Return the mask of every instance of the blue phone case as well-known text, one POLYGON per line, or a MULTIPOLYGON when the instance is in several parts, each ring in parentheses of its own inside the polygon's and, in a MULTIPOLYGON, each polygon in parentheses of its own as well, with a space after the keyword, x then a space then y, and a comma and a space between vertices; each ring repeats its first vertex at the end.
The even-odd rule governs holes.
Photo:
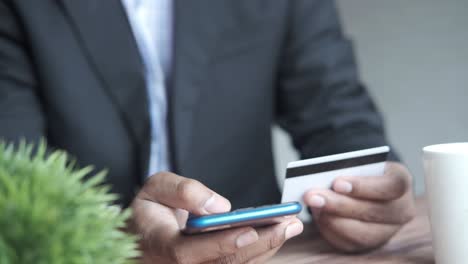
POLYGON ((181 231, 186 234, 194 234, 242 226, 264 226, 282 222, 288 216, 297 215, 302 209, 300 202, 289 202, 286 203, 241 209, 225 213, 202 216, 195 216, 191 215, 187 221, 186 227, 181 231))

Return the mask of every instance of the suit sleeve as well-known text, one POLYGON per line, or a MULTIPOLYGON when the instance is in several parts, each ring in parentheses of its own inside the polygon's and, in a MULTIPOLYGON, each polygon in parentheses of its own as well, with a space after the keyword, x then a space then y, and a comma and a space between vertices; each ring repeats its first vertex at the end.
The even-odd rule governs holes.
MULTIPOLYGON (((382 118, 368 93, 359 80, 357 69, 351 43, 343 34, 334 1, 312 0, 290 1, 290 13, 288 29, 281 62, 276 106, 277 120, 280 126, 291 134, 294 146, 301 152, 302 158, 307 158, 384 145, 388 145, 385 137, 382 118)), ((390 159, 397 159, 396 155, 392 152, 390 159)))
POLYGON ((28 51, 28 44, 18 19, 10 2, 5 0, 0 0, 0 141, 16 141, 23 139, 30 141, 36 141, 44 135, 45 127, 44 115, 40 103, 40 96, 38 93, 38 82, 34 73, 32 60, 28 51))

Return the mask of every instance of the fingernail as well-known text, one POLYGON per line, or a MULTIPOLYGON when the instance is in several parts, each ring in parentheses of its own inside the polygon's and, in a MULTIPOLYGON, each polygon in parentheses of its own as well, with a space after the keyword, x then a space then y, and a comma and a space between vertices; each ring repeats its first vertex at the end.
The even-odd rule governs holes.
POLYGON ((237 248, 241 248, 252 244, 258 241, 258 236, 256 232, 254 231, 248 231, 238 236, 236 240, 236 244, 237 248))
POLYGON ((295 223, 288 225, 285 232, 285 236, 286 240, 287 240, 302 233, 303 229, 303 225, 300 223, 295 223))
POLYGON ((309 198, 308 205, 315 208, 322 208, 325 204, 325 200, 322 196, 318 195, 313 195, 313 196, 309 198))
POLYGON ((203 207, 206 212, 209 213, 221 213, 225 212, 229 210, 229 208, 221 199, 217 199, 215 194, 213 194, 205 203, 203 207))
POLYGON ((338 180, 334 185, 334 189, 336 192, 345 193, 351 193, 351 192, 353 188, 352 184, 347 181, 342 180, 338 180))

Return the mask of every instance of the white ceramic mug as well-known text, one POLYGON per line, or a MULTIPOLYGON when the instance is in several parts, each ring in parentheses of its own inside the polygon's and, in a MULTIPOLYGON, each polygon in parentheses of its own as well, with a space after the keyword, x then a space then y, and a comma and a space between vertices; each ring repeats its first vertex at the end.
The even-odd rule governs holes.
POLYGON ((426 195, 428 199, 434 251, 437 264, 461 264, 468 263, 468 143, 452 143, 429 146, 423 148, 423 159, 425 174, 426 195))

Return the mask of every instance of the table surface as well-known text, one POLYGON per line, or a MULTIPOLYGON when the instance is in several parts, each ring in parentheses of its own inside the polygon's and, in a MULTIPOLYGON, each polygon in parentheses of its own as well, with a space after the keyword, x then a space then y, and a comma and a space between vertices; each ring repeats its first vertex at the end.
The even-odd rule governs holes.
POLYGON ((339 264, 358 263, 362 264, 373 263, 402 263, 431 264, 435 263, 432 250, 432 243, 429 222, 427 215, 427 207, 424 198, 416 198, 417 210, 417 217, 407 224, 384 246, 367 254, 349 255, 339 253, 326 243, 319 235, 317 230, 313 228, 306 228, 303 234, 289 241, 282 247, 278 253, 269 263, 274 264, 299 264, 312 263, 339 264))

